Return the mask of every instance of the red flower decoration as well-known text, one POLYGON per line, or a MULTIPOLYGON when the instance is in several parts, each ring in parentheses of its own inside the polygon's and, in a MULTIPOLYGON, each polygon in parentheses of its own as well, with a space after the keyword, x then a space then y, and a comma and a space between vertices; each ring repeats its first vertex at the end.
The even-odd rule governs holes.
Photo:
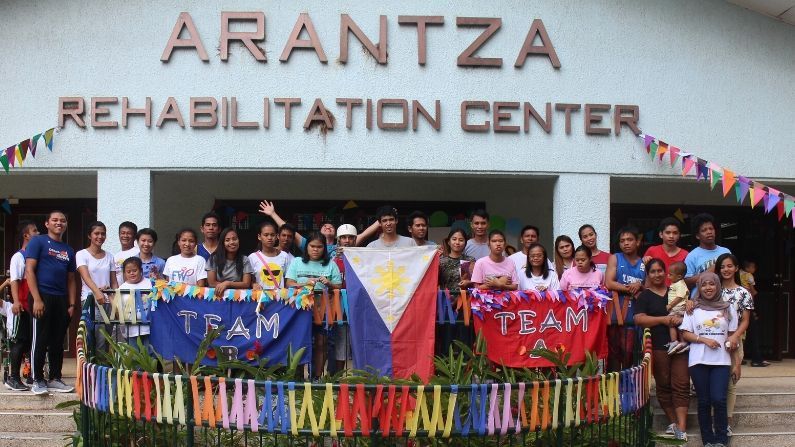
POLYGON ((558 343, 556 346, 556 350, 561 352, 565 352, 566 350, 566 348, 564 344, 562 343, 558 343))
POLYGON ((250 361, 252 361, 256 359, 257 355, 256 351, 252 349, 251 349, 246 352, 246 358, 250 361))
POLYGON ((207 358, 214 360, 216 357, 216 353, 215 349, 211 347, 212 348, 209 348, 206 354, 207 358))

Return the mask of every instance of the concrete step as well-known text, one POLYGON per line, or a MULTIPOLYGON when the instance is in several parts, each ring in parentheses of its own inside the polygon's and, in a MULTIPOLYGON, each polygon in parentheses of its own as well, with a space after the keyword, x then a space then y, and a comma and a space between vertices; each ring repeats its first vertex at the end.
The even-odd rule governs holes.
MULTIPOLYGON (((742 433, 752 428, 755 432, 758 428, 767 427, 769 432, 787 432, 795 430, 795 410, 774 410, 770 411, 734 411, 732 427, 737 429, 742 433)), ((653 427, 656 431, 664 431, 669 423, 667 418, 661 410, 655 410, 654 414, 653 427)), ((697 412, 689 410, 687 420, 687 427, 698 428, 697 412)))
POLYGON ((69 433, 74 432, 76 428, 71 411, 49 410, 12 410, 10 411, 0 411, 0 429, 5 432, 20 433, 38 433, 45 430, 49 433, 69 433))
MULTIPOLYGON (((764 392, 752 393, 745 392, 741 393, 737 393, 737 399, 735 409, 737 411, 768 410, 784 410, 795 409, 795 393, 789 392, 782 393, 780 392, 764 392)), ((694 412, 697 408, 697 398, 691 397, 689 409, 694 412)), ((654 409, 659 409, 660 407, 656 397, 652 397, 652 405, 654 409)))
POLYGON ((62 447, 70 442, 66 437, 68 434, 60 433, 16 433, 4 432, 0 434, 0 445, 4 446, 25 447, 62 447))
MULTIPOLYGON (((761 447, 766 446, 795 447, 795 432, 790 427, 766 426, 760 427, 750 427, 745 429, 737 428, 730 440, 730 447, 761 447)), ((688 428, 688 441, 686 445, 689 447, 701 447, 703 444, 697 427, 688 428)), ((664 440, 659 440, 656 445, 667 445, 664 440)))
MULTIPOLYGON (((0 411, 27 410, 55 410, 57 405, 64 402, 78 400, 78 396, 74 393, 53 393, 39 396, 34 395, 30 392, 17 392, 4 390, 0 395, 0 411)), ((58 410, 62 412, 68 410, 58 410)))

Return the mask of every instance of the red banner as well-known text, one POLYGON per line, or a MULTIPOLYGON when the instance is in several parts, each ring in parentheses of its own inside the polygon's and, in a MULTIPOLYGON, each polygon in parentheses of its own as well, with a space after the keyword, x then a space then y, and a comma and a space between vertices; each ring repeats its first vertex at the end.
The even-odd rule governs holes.
POLYGON ((585 351, 595 352, 600 360, 607 356, 608 349, 606 333, 607 317, 604 308, 605 298, 589 292, 554 292, 543 296, 522 291, 492 295, 488 292, 475 292, 472 301, 476 332, 482 332, 487 344, 487 356, 491 361, 510 367, 548 367, 553 366, 549 361, 531 354, 532 349, 543 348, 554 350, 561 345, 571 354, 569 365, 585 361, 585 351))

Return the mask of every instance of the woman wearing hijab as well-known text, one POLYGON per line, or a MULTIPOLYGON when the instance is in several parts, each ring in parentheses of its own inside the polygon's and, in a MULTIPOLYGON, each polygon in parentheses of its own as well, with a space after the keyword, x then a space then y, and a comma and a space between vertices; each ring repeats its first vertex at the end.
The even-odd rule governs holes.
POLYGON ((728 442, 727 429, 727 394, 731 363, 730 351, 737 349, 737 342, 727 341, 737 328, 738 317, 734 306, 721 299, 721 282, 717 274, 706 272, 700 275, 697 281, 697 293, 692 314, 686 314, 680 328, 683 332, 684 339, 691 343, 688 362, 690 375, 696 391, 698 404, 698 419, 702 441, 705 446, 725 447, 728 442))

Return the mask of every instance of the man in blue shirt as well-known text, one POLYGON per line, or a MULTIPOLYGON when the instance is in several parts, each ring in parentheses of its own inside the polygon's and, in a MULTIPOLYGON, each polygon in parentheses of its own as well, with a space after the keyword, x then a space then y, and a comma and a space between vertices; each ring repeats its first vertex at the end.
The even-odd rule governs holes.
POLYGON ((700 274, 708 271, 714 273, 714 266, 715 262, 720 255, 726 253, 731 253, 729 249, 716 244, 716 237, 717 229, 714 217, 706 213, 702 213, 693 217, 692 223, 693 231, 697 240, 699 241, 699 246, 692 250, 687 256, 685 260, 687 271, 684 279, 687 285, 692 289, 691 294, 691 298, 696 295, 696 283, 700 274))
POLYGON ((35 395, 46 394, 50 391, 59 392, 71 392, 75 389, 62 381, 63 348, 65 335, 70 321, 78 307, 75 272, 76 264, 74 250, 61 239, 67 228, 67 217, 62 211, 53 211, 48 214, 45 224, 47 234, 34 237, 29 243, 25 255, 26 261, 25 272, 32 300, 33 330, 34 335, 31 356, 34 384, 31 390, 35 395), (49 382, 44 381, 43 372, 45 357, 49 360, 49 382))
POLYGON ((645 268, 638 251, 640 246, 640 234, 636 227, 627 226, 620 229, 618 233, 620 252, 610 256, 606 271, 605 284, 608 289, 618 293, 618 300, 612 302, 608 309, 612 310, 607 330, 609 352, 608 350, 607 370, 612 372, 631 367, 636 337, 633 302, 641 291, 645 276, 645 268), (621 322, 617 317, 621 314, 621 322))

